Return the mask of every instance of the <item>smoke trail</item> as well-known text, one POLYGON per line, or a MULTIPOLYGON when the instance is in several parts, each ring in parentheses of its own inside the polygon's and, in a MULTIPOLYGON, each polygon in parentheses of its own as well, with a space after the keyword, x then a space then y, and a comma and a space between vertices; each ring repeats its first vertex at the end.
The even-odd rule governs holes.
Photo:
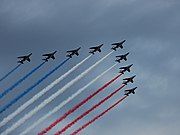
POLYGON ((109 68, 105 71, 95 78, 90 82, 86 85, 80 89, 75 93, 68 98, 60 104, 54 108, 54 109, 50 111, 45 115, 38 120, 34 122, 34 124, 30 126, 24 131, 19 135, 24 135, 26 134, 42 122, 50 116, 58 111, 64 106, 71 101, 85 90, 91 85, 95 82, 100 78, 114 67, 118 64, 117 63, 115 64, 109 68))
POLYGON ((118 75, 114 78, 108 82, 92 94, 83 100, 78 104, 68 111, 62 116, 58 119, 55 121, 41 132, 40 131, 40 135, 43 135, 44 134, 50 130, 59 123, 63 120, 69 115, 72 113, 87 102, 96 95, 107 87, 121 76, 123 74, 120 74, 118 75))
POLYGON ((119 100, 112 105, 107 109, 98 115, 88 122, 86 123, 82 126, 72 133, 69 135, 76 135, 81 131, 97 120, 100 118, 112 109, 120 103, 126 98, 128 97, 126 96, 125 96, 119 100))
POLYGON ((2 81, 6 78, 16 70, 19 68, 21 64, 18 65, 9 72, 3 77, 0 79, 0 83, 2 81))
POLYGON ((11 91, 17 86, 21 83, 32 74, 42 66, 46 63, 44 62, 42 63, 32 70, 30 72, 20 79, 14 84, 3 92, 3 93, 0 94, 0 99, 4 97, 5 95, 11 91))
POLYGON ((65 91, 75 83, 87 74, 98 65, 106 58, 111 54, 114 52, 112 50, 111 52, 107 54, 107 55, 102 58, 97 62, 82 73, 74 79, 72 80, 63 87, 60 89, 55 93, 51 95, 48 99, 44 100, 41 104, 37 106, 22 118, 19 120, 14 124, 10 127, 5 130, 2 134, 2 135, 6 135, 10 133, 22 124, 28 119, 30 118, 37 112, 53 100, 58 96, 65 91))
POLYGON ((30 105, 40 98, 42 96, 52 88, 66 77, 72 72, 85 62, 85 61, 89 59, 91 55, 89 56, 76 65, 74 67, 64 74, 50 84, 38 93, 25 103, 22 105, 15 111, 11 114, 5 118, 3 120, 0 124, 0 128, 1 127, 11 120, 17 115, 20 113, 30 105))
POLYGON ((71 122, 68 124, 63 128, 59 131, 55 133, 55 135, 59 135, 63 133, 69 128, 84 117, 97 108, 102 104, 109 100, 109 99, 122 89, 125 85, 123 85, 117 89, 113 92, 107 96, 99 102, 83 113, 71 122))
POLYGON ((37 86, 44 80, 53 73, 67 62, 70 58, 69 58, 65 60, 52 70, 43 77, 40 79, 30 87, 27 89, 22 93, 16 97, 12 100, 0 110, 0 114, 3 112, 18 101, 20 99, 31 91, 37 86))

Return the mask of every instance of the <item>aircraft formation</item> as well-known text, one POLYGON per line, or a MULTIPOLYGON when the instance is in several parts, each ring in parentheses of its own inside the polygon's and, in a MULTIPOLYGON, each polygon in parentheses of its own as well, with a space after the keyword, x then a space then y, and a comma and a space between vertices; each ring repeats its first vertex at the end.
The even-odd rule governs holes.
MULTIPOLYGON (((16 128, 21 126, 40 110, 69 88, 74 84, 78 82, 79 80, 85 76, 99 64, 110 55, 114 52, 119 50, 124 49, 124 44, 126 40, 120 42, 112 43, 111 52, 109 53, 73 79, 63 87, 61 88, 55 93, 38 105, 17 121, 17 122, 13 123, 11 127, 7 127, 5 130, 1 130, 1 135, 7 135, 15 133, 16 128)), ((92 56, 96 54, 102 52, 103 44, 96 46, 90 47, 89 56, 84 59, 65 73, 48 85, 37 94, 17 108, 10 114, 3 118, 3 119, 0 123, 0 128, 4 127, 19 114, 23 112, 25 109, 36 101, 57 84, 78 68, 92 56)), ((25 130, 17 135, 24 135, 29 133, 42 122, 47 119, 56 112, 60 110, 64 106, 67 104, 101 77, 108 72, 113 68, 119 63, 123 63, 123 61, 128 61, 128 57, 130 52, 124 53, 126 54, 117 55, 115 60, 115 64, 99 75, 86 85, 73 94, 53 109, 48 112, 41 117, 25 130)), ((84 104, 101 92, 107 87, 127 72, 131 72, 132 65, 134 64, 130 64, 125 66, 121 66, 117 75, 111 79, 93 93, 87 97, 68 111, 64 113, 64 115, 60 117, 55 121, 48 126, 37 133, 38 135, 42 135, 46 134, 54 127, 84 104)), ((11 101, 6 104, 1 106, 0 114, 4 113, 15 104, 23 97, 28 96, 28 93, 31 91, 42 82, 58 69, 75 56, 79 56, 81 47, 75 49, 66 51, 66 56, 67 58, 41 78, 35 83, 30 87, 25 90, 13 99, 8 99, 11 101)), ((113 92, 91 108, 87 110, 74 120, 55 133, 55 135, 59 135, 62 134, 79 120, 86 116, 88 114, 99 106, 104 103, 123 88, 127 86, 130 83, 134 83, 134 78, 137 76, 135 75, 123 78, 121 86, 113 92)), ((15 90, 16 87, 20 85, 23 81, 36 72, 47 62, 52 59, 53 60, 57 59, 55 56, 58 51, 54 51, 54 52, 43 54, 42 57, 43 62, 21 78, 15 83, 11 86, 0 93, 0 100, 3 100, 7 94, 11 94, 11 91, 15 90)), ((98 115, 78 129, 71 133, 71 135, 75 135, 98 119, 102 117, 106 113, 128 97, 129 95, 134 94, 137 87, 132 87, 134 88, 124 89, 124 96, 114 104, 112 104, 109 108, 105 109, 102 113, 98 115)), ((31 62, 32 53, 26 55, 17 57, 19 65, 14 68, 1 79, 0 78, 0 83, 6 79, 9 75, 16 71, 18 67, 26 62, 31 62)))

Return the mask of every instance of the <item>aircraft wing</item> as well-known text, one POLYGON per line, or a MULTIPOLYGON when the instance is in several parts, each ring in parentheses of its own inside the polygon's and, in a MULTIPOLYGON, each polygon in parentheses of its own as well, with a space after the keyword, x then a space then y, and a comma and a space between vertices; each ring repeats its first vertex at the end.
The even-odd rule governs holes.
POLYGON ((116 56, 116 58, 122 57, 122 55, 118 55, 120 56, 116 56))
POLYGON ((91 47, 88 49, 97 49, 97 47, 91 47))
POLYGON ((125 92, 130 92, 130 90, 125 90, 125 92))
POLYGON ((116 45, 117 47, 118 43, 114 43, 110 45, 115 46, 116 45))
POLYGON ((121 67, 118 69, 125 69, 125 67, 121 67))
POLYGON ((74 53, 78 56, 80 54, 77 52, 74 53))
POLYGON ((122 80, 129 80, 129 78, 125 78, 122 80))
POLYGON ((51 54, 44 54, 41 56, 49 56, 51 54))
POLYGON ((30 58, 27 58, 27 61, 30 62, 31 61, 30 58))
POLYGON ((67 53, 73 53, 75 51, 73 50, 69 50, 71 51, 67 51, 67 53))
POLYGON ((18 56, 20 57, 16 57, 19 58, 26 58, 26 56, 18 56))

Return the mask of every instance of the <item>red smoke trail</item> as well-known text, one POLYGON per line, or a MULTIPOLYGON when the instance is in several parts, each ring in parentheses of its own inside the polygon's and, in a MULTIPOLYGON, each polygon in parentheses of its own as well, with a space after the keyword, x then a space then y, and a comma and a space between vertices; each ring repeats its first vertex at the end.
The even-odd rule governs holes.
POLYGON ((93 119, 86 123, 82 126, 72 133, 69 135, 76 135, 81 131, 87 127, 100 118, 112 109, 120 103, 126 98, 128 97, 126 96, 125 96, 119 100, 114 104, 104 111, 95 117, 93 119))
POLYGON ((118 75, 104 85, 92 94, 90 95, 79 103, 79 104, 76 105, 68 111, 62 116, 55 121, 42 131, 37 135, 44 135, 46 133, 59 123, 63 120, 69 115, 72 113, 88 101, 96 95, 107 87, 121 76, 123 74, 120 74, 118 75))
POLYGON ((120 87, 113 92, 107 96, 102 100, 98 103, 93 106, 82 114, 67 125, 59 131, 55 133, 55 135, 59 135, 63 133, 64 132, 73 125, 87 115, 95 109, 105 102, 113 96, 122 89, 125 85, 124 84, 120 86, 122 87, 120 87))

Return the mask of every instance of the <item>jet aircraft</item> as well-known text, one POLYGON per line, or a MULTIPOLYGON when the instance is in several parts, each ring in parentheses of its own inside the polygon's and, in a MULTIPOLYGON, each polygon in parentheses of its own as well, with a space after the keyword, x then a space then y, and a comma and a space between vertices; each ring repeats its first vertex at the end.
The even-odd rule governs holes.
POLYGON ((30 62, 31 60, 30 61, 30 56, 33 54, 31 53, 28 55, 16 57, 21 60, 18 61, 18 63, 24 64, 25 60, 26 61, 30 62))
POLYGON ((123 60, 127 61, 127 55, 129 55, 129 52, 123 55, 116 56, 117 59, 115 61, 120 63, 122 59, 123 60))
POLYGON ((118 47, 119 48, 123 49, 123 43, 127 40, 123 40, 122 42, 113 43, 112 46, 114 47, 110 48, 115 51, 116 51, 118 47))
POLYGON ((123 67, 118 68, 121 69, 119 73, 125 74, 123 73, 127 71, 130 72, 130 68, 131 68, 133 64, 131 64, 131 65, 123 67))
POLYGON ((129 96, 129 94, 132 94, 130 93, 135 94, 135 89, 138 87, 135 87, 131 89, 128 89, 124 91, 126 93, 123 95, 129 96))
POLYGON ((72 50, 66 52, 66 57, 72 58, 73 55, 77 55, 78 57, 79 53, 78 51, 82 48, 80 46, 78 49, 72 50))
POLYGON ((133 76, 128 78, 124 78, 123 80, 124 80, 123 84, 127 85, 129 82, 133 83, 134 82, 133 78, 134 79, 136 75, 133 76))
POLYGON ((46 54, 41 55, 47 57, 41 60, 45 60, 46 62, 50 59, 53 59, 54 61, 55 57, 56 56, 54 56, 57 51, 54 51, 54 52, 46 54))
POLYGON ((101 48, 103 45, 102 43, 101 45, 94 47, 88 48, 92 50, 88 53, 90 53, 93 54, 98 51, 99 52, 101 52, 101 48))

